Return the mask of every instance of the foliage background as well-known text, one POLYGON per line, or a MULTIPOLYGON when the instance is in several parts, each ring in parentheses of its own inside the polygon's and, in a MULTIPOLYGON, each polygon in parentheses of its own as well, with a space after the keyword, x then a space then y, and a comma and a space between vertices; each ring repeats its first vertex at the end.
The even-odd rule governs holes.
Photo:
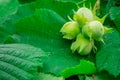
MULTIPOLYGON (((105 25, 114 28, 113 32, 108 34, 104 35, 105 44, 98 43, 96 44, 99 48, 97 53, 95 55, 92 51, 89 56, 81 56, 76 53, 74 54, 71 53, 70 46, 71 41, 69 41, 62 39, 62 35, 59 31, 62 26, 65 22, 69 21, 67 17, 67 16, 71 16, 71 18, 73 14, 73 10, 77 11, 78 7, 78 6, 82 7, 84 2, 89 9, 91 3, 92 7, 93 7, 96 1, 97 0, 0 0, 0 80, 55 80, 65 80, 61 75, 61 72, 67 68, 76 67, 74 66, 78 65, 81 59, 86 59, 91 61, 95 63, 98 72, 93 75, 87 75, 85 76, 80 74, 66 78, 66 80, 115 80, 119 80, 120 78, 120 36, 119 37, 120 29, 120 1, 118 0, 101 0, 100 9, 100 17, 105 16, 103 15, 108 14, 108 16, 104 24, 105 25)), ((76 73, 73 70, 72 74, 76 73)))

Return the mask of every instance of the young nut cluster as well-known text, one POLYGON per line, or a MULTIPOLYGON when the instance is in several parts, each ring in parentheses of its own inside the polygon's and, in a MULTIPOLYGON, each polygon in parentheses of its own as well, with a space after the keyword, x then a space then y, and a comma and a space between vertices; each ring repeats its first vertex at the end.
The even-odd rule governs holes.
POLYGON ((72 52, 79 51, 77 52, 81 55, 87 55, 93 50, 91 49, 95 49, 96 48, 94 44, 94 41, 100 41, 104 42, 103 37, 103 35, 110 29, 106 27, 105 28, 103 24, 106 16, 105 16, 102 18, 97 17, 93 11, 85 7, 81 7, 83 8, 79 8, 77 12, 74 13, 73 20, 68 22, 64 24, 60 31, 61 32, 63 33, 63 38, 70 40, 72 40, 77 39, 72 43, 71 48, 72 52))

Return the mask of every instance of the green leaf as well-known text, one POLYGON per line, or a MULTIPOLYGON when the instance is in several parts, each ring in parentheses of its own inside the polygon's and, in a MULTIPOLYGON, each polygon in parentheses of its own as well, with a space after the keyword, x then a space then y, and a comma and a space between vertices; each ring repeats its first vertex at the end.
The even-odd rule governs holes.
POLYGON ((120 38, 119 34, 115 29, 113 32, 106 35, 104 41, 105 39, 105 44, 102 46, 101 51, 100 49, 96 56, 96 65, 99 71, 105 70, 109 72, 111 74, 115 76, 115 77, 119 75, 120 71, 120 64, 119 66, 120 62, 120 53, 119 55, 120 51, 120 38))
POLYGON ((39 73, 40 74, 36 77, 37 78, 33 80, 66 80, 62 77, 57 77, 51 74, 39 73))
MULTIPOLYGON (((116 18, 120 18, 119 14, 120 16, 120 7, 112 7, 110 10, 110 16, 111 20, 115 20, 116 18)), ((118 22, 118 24, 119 24, 119 23, 118 22)))
POLYGON ((0 26, 0 44, 3 43, 4 43, 4 42, 10 34, 6 29, 3 28, 5 27, 0 26))
POLYGON ((84 1, 76 0, 58 0, 61 2, 72 2, 75 3, 82 2, 84 1))
POLYGON ((117 17, 114 21, 114 22, 116 26, 116 28, 119 32, 120 34, 120 22, 119 24, 120 20, 120 16, 118 19, 117 17))
POLYGON ((17 0, 0 0, 0 23, 3 23, 7 18, 8 20, 8 16, 16 13, 17 9, 18 9, 18 5, 19 5, 17 0))
POLYGON ((120 7, 112 7, 110 10, 110 15, 111 21, 112 19, 115 24, 118 31, 120 32, 120 15, 119 17, 120 13, 120 7))
POLYGON ((42 50, 29 45, 23 44, 7 44, 5 45, 0 45, 0 79, 5 80, 29 80, 37 76, 38 72, 36 71, 38 71, 38 67, 42 67, 43 65, 41 59, 44 55, 45 56, 44 52, 42 50))
POLYGON ((90 74, 88 75, 95 73, 96 72, 96 68, 93 62, 92 62, 85 60, 81 60, 79 65, 77 65, 73 67, 65 69, 61 74, 62 76, 66 78, 72 76, 72 75, 83 74, 88 74, 86 75, 90 74))
POLYGON ((61 16, 66 19, 68 20, 67 16, 69 16, 73 14, 73 9, 77 9, 77 5, 76 7, 75 3, 69 2, 65 3, 67 2, 62 2, 50 0, 42 0, 38 1, 35 1, 33 2, 20 5, 16 13, 17 14, 15 14, 9 17, 11 18, 7 20, 6 21, 4 24, 8 30, 9 29, 12 33, 14 31, 13 26, 13 25, 21 19, 25 17, 27 17, 33 15, 36 9, 43 8, 54 10, 56 12, 60 14, 60 16, 61 16), (63 10, 64 7, 64 12, 63 10))
POLYGON ((119 0, 109 0, 108 2, 107 0, 106 11, 106 12, 110 12, 108 11, 113 7, 118 6, 116 4, 120 5, 119 4, 120 2, 119 0))
POLYGON ((109 0, 107 3, 106 8, 106 12, 109 12, 110 8, 115 6, 115 4, 116 0, 109 0))
POLYGON ((86 77, 85 80, 119 80, 120 78, 120 77, 115 78, 114 76, 110 75, 106 72, 101 72, 103 73, 98 73, 94 75, 90 76, 84 76, 86 77))
POLYGON ((29 3, 33 1, 36 1, 34 0, 19 0, 20 3, 24 4, 25 3, 29 3))
POLYGON ((28 3, 20 5, 19 6, 17 12, 13 15, 9 16, 9 20, 8 18, 3 24, 5 29, 11 33, 15 32, 14 31, 13 25, 21 19, 25 17, 26 17, 30 16, 34 14, 35 8, 37 8, 37 6, 35 2, 30 2, 32 3, 28 3))
POLYGON ((70 42, 63 39, 61 33, 59 32, 62 26, 66 21, 60 16, 58 14, 51 10, 45 9, 38 9, 33 16, 21 19, 20 21, 15 24, 16 36, 15 34, 10 37, 6 40, 6 43, 23 43, 30 44, 39 48, 40 48, 45 51, 47 55, 50 55, 42 60, 44 60, 44 65, 43 70, 44 72, 48 72, 55 73, 57 75, 59 75, 63 69, 68 68, 66 67, 71 67, 79 63, 79 59, 81 59, 76 55, 71 53, 70 46, 70 42))
POLYGON ((56 0, 37 0, 37 5, 40 5, 40 8, 45 8, 50 9, 54 11, 63 17, 63 18, 68 19, 67 16, 69 16, 73 15, 73 10, 76 10, 77 8, 76 4, 72 2, 71 1, 67 2, 56 0), (54 6, 53 7, 53 5, 54 5, 54 6))

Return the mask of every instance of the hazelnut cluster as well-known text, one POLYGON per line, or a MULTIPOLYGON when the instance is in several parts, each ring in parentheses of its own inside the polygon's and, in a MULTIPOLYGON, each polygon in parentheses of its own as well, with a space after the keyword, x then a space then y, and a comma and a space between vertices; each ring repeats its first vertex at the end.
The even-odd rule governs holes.
POLYGON ((106 27, 105 28, 103 24, 106 17, 106 15, 102 18, 100 18, 95 15, 96 13, 92 10, 89 9, 85 7, 81 7, 83 8, 79 8, 78 11, 74 12, 73 19, 74 20, 65 23, 61 29, 60 32, 62 32, 63 36, 63 38, 70 40, 77 39, 72 43, 71 48, 72 52, 79 51, 77 52, 81 55, 88 55, 91 51, 92 49, 96 50, 97 49, 94 44, 94 41, 100 41, 104 42, 103 37, 103 36, 106 32, 107 31, 110 29, 106 27))

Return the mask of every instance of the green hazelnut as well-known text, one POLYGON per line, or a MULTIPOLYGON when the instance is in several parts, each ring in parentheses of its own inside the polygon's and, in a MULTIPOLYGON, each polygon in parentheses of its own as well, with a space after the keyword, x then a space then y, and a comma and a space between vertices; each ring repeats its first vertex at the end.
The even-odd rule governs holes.
POLYGON ((77 10, 79 11, 75 12, 74 17, 73 17, 76 22, 77 20, 82 27, 85 23, 93 20, 93 14, 91 10, 85 7, 83 7, 79 9, 77 10))
POLYGON ((93 46, 93 42, 86 38, 81 34, 80 33, 77 37, 76 41, 72 43, 71 48, 71 49, 73 52, 77 50, 80 55, 88 55, 91 51, 93 46))
POLYGON ((103 23, 101 23, 98 21, 92 21, 88 23, 82 28, 82 33, 87 36, 91 39, 93 39, 97 41, 103 41, 102 36, 103 38, 104 32, 104 28, 102 24, 103 23))
POLYGON ((63 38, 71 40, 71 39, 75 39, 76 37, 79 33, 80 32, 79 25, 78 23, 74 21, 70 21, 70 22, 65 23, 61 29, 60 32, 64 33, 63 34, 63 38))

